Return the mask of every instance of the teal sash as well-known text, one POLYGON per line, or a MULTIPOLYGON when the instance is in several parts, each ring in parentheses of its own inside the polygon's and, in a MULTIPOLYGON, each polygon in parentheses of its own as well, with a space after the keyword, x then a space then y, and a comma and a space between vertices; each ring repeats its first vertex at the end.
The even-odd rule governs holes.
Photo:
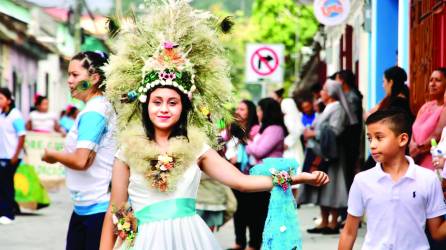
POLYGON ((135 212, 135 215, 138 221, 138 224, 150 223, 151 222, 192 216, 196 214, 195 205, 195 199, 191 198, 178 198, 176 199, 168 200, 155 203, 147 206, 140 210, 135 212))

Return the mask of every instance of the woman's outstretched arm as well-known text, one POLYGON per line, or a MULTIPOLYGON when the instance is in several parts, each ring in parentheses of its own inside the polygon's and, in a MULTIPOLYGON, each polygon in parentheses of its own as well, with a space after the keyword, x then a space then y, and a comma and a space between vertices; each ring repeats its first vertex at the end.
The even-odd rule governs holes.
MULTIPOLYGON (((202 170, 209 176, 234 189, 244 192, 254 192, 267 191, 271 190, 273 186, 271 177, 267 176, 255 176, 245 175, 223 158, 214 150, 210 149, 200 157, 199 164, 202 170)), ((316 171, 312 173, 301 173, 292 177, 293 184, 297 184, 302 183, 316 186, 320 186, 328 183, 329 179, 326 174, 320 171, 316 171)))
POLYGON ((119 159, 115 159, 112 176, 112 186, 110 204, 105 216, 103 225, 101 238, 100 245, 100 250, 112 250, 116 241, 116 237, 113 232, 112 213, 111 214, 112 206, 119 207, 125 205, 128 199, 128 191, 129 178, 130 174, 129 167, 119 159))

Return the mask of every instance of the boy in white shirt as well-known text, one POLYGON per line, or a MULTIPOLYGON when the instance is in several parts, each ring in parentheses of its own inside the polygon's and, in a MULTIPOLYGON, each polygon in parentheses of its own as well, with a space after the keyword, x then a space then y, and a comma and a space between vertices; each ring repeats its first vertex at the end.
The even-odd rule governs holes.
POLYGON ((425 232, 426 224, 434 240, 446 239, 446 223, 444 223, 443 216, 446 212, 446 206, 443 200, 443 195, 440 183, 434 172, 416 165, 411 158, 405 155, 406 149, 410 140, 411 128, 407 115, 400 110, 385 110, 376 112, 369 116, 366 122, 367 128, 367 134, 373 158, 378 162, 374 168, 357 174, 350 191, 348 205, 348 215, 345 227, 342 231, 338 246, 338 250, 352 249, 357 235, 358 226, 363 215, 367 215, 367 231, 362 250, 372 249, 413 250, 429 249, 429 244, 425 232))

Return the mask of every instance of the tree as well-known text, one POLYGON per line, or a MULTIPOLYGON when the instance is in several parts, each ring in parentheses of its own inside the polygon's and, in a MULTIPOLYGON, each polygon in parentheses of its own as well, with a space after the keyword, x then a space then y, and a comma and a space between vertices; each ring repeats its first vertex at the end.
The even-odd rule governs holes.
POLYGON ((259 27, 255 39, 258 43, 282 43, 285 47, 285 87, 289 87, 295 80, 294 64, 298 53, 303 46, 311 44, 312 39, 318 28, 318 24, 313 14, 312 7, 297 4, 292 0, 255 0, 253 7, 253 11, 252 18, 254 23, 259 27))

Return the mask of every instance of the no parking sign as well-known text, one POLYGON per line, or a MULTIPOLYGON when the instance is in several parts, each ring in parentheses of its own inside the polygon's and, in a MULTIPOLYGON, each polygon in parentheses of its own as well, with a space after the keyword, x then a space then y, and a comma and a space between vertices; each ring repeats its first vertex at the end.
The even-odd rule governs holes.
POLYGON ((267 82, 276 83, 283 83, 284 51, 284 44, 248 44, 246 52, 246 82, 251 83, 258 82, 261 80, 267 80, 267 82))

